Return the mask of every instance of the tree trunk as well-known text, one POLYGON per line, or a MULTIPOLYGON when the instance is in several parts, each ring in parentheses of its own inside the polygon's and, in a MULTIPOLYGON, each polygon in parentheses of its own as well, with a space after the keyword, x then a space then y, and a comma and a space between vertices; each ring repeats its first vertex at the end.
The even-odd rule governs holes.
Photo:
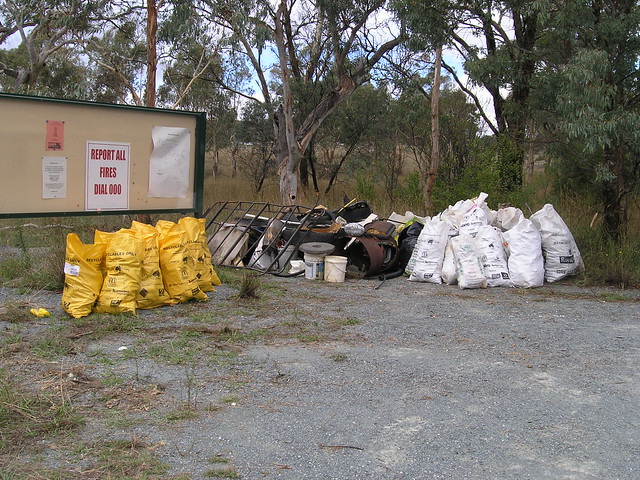
POLYGON ((156 102, 156 85, 157 63, 157 6, 155 0, 147 0, 147 26, 146 30, 147 42, 147 71, 146 80, 145 103, 146 107, 154 107, 156 102))
POLYGON ((291 88, 288 57, 285 43, 285 34, 283 26, 283 19, 287 14, 286 0, 281 0, 275 19, 275 40, 277 45, 282 83, 282 121, 278 122, 280 130, 280 145, 279 152, 282 158, 279 158, 280 190, 282 202, 286 205, 294 205, 298 199, 299 187, 299 170, 303 155, 303 150, 296 140, 293 119, 293 98, 291 88))
POLYGON ((432 199, 433 189, 439 166, 440 160, 440 137, 439 108, 441 73, 442 48, 440 45, 436 50, 434 70, 434 79, 431 91, 431 139, 432 147, 430 159, 430 167, 427 176, 425 188, 425 206, 428 215, 432 215, 434 207, 432 199))
MULTIPOLYGON (((155 0, 147 0, 147 25, 146 29, 147 43, 147 73, 145 95, 145 106, 154 108, 156 99, 156 82, 157 60, 156 40, 157 32, 157 12, 155 0)), ((137 221, 147 224, 152 224, 150 213, 141 213, 136 216, 137 221)))
POLYGON ((219 170, 219 151, 215 145, 214 146, 212 174, 212 175, 215 180, 218 176, 219 170))
POLYGON ((605 182, 602 188, 602 195, 605 233, 615 241, 620 241, 624 232, 623 227, 626 223, 627 213, 624 202, 626 191, 624 185, 623 171, 622 166, 624 162, 624 150, 619 144, 605 149, 604 159, 605 167, 610 166, 613 178, 605 182))

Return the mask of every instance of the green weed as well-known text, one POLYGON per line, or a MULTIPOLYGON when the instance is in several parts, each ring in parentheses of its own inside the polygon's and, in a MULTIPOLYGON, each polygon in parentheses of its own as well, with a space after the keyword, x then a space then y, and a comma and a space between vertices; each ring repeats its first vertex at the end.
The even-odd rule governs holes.
POLYGON ((187 406, 182 406, 166 415, 166 419, 171 422, 176 422, 195 419, 199 416, 197 411, 193 407, 187 406))
POLYGON ((251 299, 260 298, 258 293, 261 287, 261 283, 259 279, 257 274, 250 272, 245 271, 242 277, 242 280, 239 289, 238 296, 243 299, 251 299))
POLYGON ((29 268, 29 261, 27 257, 23 256, 13 257, 3 259, 0 263, 0 284, 8 286, 15 286, 13 281, 22 277, 29 268))
POLYGON ((332 354, 331 355, 331 359, 335 362, 342 362, 346 361, 348 357, 346 354, 342 353, 334 353, 332 354))
POLYGON ((49 332, 31 344, 31 350, 34 355, 39 358, 52 360, 68 354, 74 350, 73 343, 69 338, 63 336, 57 332, 49 332))
POLYGON ((229 395, 221 398, 220 401, 221 403, 230 405, 232 404, 236 404, 240 402, 240 397, 238 396, 233 395, 229 395))
POLYGON ((360 324, 362 320, 352 317, 347 317, 345 318, 335 318, 331 319, 332 322, 339 327, 351 326, 360 324))
POLYGON ((125 379, 119 376, 112 372, 107 372, 102 375, 100 380, 103 385, 108 386, 114 386, 121 385, 125 383, 125 379))
POLYGON ((300 334, 295 337, 300 341, 304 343, 312 343, 321 342, 323 339, 322 335, 315 333, 303 333, 305 334, 300 334))
POLYGON ((238 353, 233 351, 221 350, 216 350, 210 353, 209 352, 209 357, 215 365, 222 366, 230 366, 236 363, 238 357, 238 353))
POLYGON ((208 459, 208 463, 213 464, 227 464, 229 463, 229 459, 221 455, 216 455, 208 459))
POLYGON ((241 478, 239 472, 233 467, 229 467, 221 469, 215 469, 209 470, 203 474, 208 478, 218 478, 237 479, 241 478))

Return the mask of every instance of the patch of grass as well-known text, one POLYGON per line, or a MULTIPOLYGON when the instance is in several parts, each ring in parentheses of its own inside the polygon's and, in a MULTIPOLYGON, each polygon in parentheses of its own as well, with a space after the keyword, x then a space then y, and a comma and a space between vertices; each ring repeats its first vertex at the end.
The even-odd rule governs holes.
POLYGON ((209 358, 213 361, 213 363, 219 366, 228 366, 232 365, 236 362, 238 357, 238 353, 233 351, 227 350, 215 350, 209 354, 209 358))
POLYGON ((136 334, 146 325, 140 318, 128 313, 114 314, 92 313, 91 315, 78 319, 72 319, 70 325, 73 326, 73 333, 93 339, 98 339, 107 337, 112 334, 136 334))
POLYGON ((135 478, 146 479, 161 479, 169 471, 170 466, 161 462, 153 453, 153 446, 149 446, 134 438, 130 440, 109 440, 92 445, 88 453, 98 458, 94 470, 102 473, 102 478, 127 479, 135 478))
POLYGON ((8 465, 4 465, 0 471, 0 480, 27 480, 36 479, 59 480, 78 480, 78 476, 77 472, 68 471, 63 469, 59 469, 45 468, 40 465, 34 464, 25 465, 24 463, 16 462, 10 463, 8 465))
POLYGON ((216 455, 208 459, 208 463, 213 464, 227 464, 229 463, 229 459, 221 455, 216 455))
POLYGON ((166 419, 171 422, 176 422, 198 418, 198 413, 195 408, 188 406, 182 406, 166 415, 166 419))
POLYGON ((60 245, 55 245, 50 247, 38 255, 36 268, 32 268, 26 273, 20 283, 37 289, 57 291, 61 291, 64 285, 65 276, 64 272, 65 252, 65 244, 60 245))
POLYGON ((304 343, 314 343, 322 341, 323 339, 322 335, 321 335, 317 333, 304 333, 302 334, 296 335, 296 338, 300 341, 304 343))
POLYGON ((12 351, 14 345, 18 345, 25 341, 25 339, 21 332, 17 331, 11 331, 0 337, 0 356, 8 353, 12 351))
POLYGON ((56 397, 38 392, 32 392, 22 387, 19 380, 9 376, 4 370, 0 370, 0 451, 17 451, 27 444, 48 437, 70 432, 75 430, 83 424, 83 420, 73 407, 62 397, 56 397))
POLYGON ((190 319, 195 323, 201 323, 212 324, 214 325, 220 323, 224 319, 226 315, 223 311, 204 311, 200 312, 195 312, 189 315, 190 319))
POLYGON ((547 301, 547 297, 564 298, 578 300, 592 300, 606 302, 640 302, 640 299, 632 295, 623 293, 623 291, 617 292, 592 293, 590 290, 571 292, 556 291, 544 289, 529 289, 531 290, 514 291, 515 294, 534 296, 539 296, 539 299, 533 298, 532 301, 547 301))
POLYGON ((121 410, 115 409, 109 409, 105 411, 106 419, 106 425, 112 428, 123 429, 128 428, 134 425, 140 421, 126 416, 121 410))
POLYGON ((221 398, 220 401, 221 403, 230 405, 231 404, 235 404, 239 403, 241 398, 239 396, 233 395, 229 395, 221 398))
POLYGON ((228 467, 221 469, 211 469, 204 473, 204 476, 208 478, 218 478, 237 479, 241 479, 240 473, 233 467, 228 467))
POLYGON ((225 267, 217 266, 215 269, 218 276, 222 283, 233 287, 238 288, 242 281, 244 270, 236 268, 229 267, 225 267))
POLYGON ((6 258, 0 261, 0 284, 7 286, 16 286, 15 281, 21 278, 30 267, 30 262, 28 257, 24 255, 6 258))
POLYGON ((189 365, 194 363, 197 356, 205 347, 199 338, 193 339, 186 336, 180 336, 171 340, 149 346, 146 353, 151 357, 172 365, 189 365))
POLYGON ((562 197, 556 208, 567 223, 584 260, 585 270, 573 280, 579 284, 588 285, 603 285, 607 284, 621 288, 634 288, 640 286, 640 239, 637 234, 637 209, 635 209, 636 215, 635 225, 631 218, 627 227, 627 231, 618 242, 603 233, 602 217, 593 214, 602 210, 600 205, 589 205, 588 199, 567 195, 562 197))
POLYGON ((112 372, 105 372, 102 376, 100 381, 103 385, 108 386, 114 386, 121 385, 125 383, 125 379, 119 376, 112 372))
POLYGON ((74 349, 73 342, 68 338, 56 332, 49 332, 41 338, 32 343, 30 348, 33 354, 40 359, 47 359, 52 360, 71 353, 74 349))
POLYGON ((280 325, 287 328, 300 328, 304 326, 304 322, 301 320, 297 320, 295 321, 286 321, 280 322, 280 325))
MULTIPOLYGON (((278 297, 282 297, 288 295, 289 291, 286 287, 276 282, 272 281, 266 281, 261 283, 261 290, 268 292, 274 296, 278 297)), ((271 280, 270 278, 266 280, 271 280)))
POLYGON ((96 364, 107 366, 114 366, 119 362, 111 356, 106 354, 102 349, 99 349, 94 352, 88 353, 87 352, 87 356, 91 358, 91 363, 96 364))
POLYGON ((348 358, 348 356, 346 354, 342 353, 335 353, 331 354, 331 359, 335 362, 343 362, 347 360, 348 358))
POLYGON ((92 324, 96 327, 95 331, 96 335, 103 336, 113 333, 134 333, 140 330, 143 326, 141 320, 134 315, 123 313, 121 314, 92 314, 92 324))
POLYGON ((621 293, 602 293, 597 296, 598 299, 603 301, 626 302, 638 302, 638 299, 621 293))
POLYGON ((340 327, 358 325, 362 323, 361 320, 358 319, 354 317, 347 317, 343 318, 332 318, 331 321, 336 325, 340 327))
POLYGON ((17 301, 8 301, 0 310, 0 321, 11 323, 24 323, 35 320, 33 319, 37 318, 30 314, 31 307, 27 302, 17 301))

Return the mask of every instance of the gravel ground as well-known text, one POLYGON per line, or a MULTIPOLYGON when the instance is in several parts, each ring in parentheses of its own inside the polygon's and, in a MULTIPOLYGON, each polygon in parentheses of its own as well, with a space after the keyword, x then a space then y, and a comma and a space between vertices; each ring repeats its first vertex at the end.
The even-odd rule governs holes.
MULTIPOLYGON (((148 357, 118 362, 116 367, 91 364, 90 358, 97 350, 118 359, 120 346, 130 346, 141 339, 125 335, 86 343, 68 362, 85 365, 95 378, 111 368, 146 385, 163 385, 162 400, 150 410, 131 410, 142 420, 108 435, 135 436, 155 446, 155 454, 172 466, 171 475, 185 474, 192 480, 211 477, 211 457, 226 458, 243 479, 332 480, 379 479, 640 479, 640 292, 585 288, 555 284, 532 290, 512 289, 463 290, 450 286, 411 283, 402 277, 384 282, 351 279, 343 284, 268 277, 263 282, 276 291, 260 314, 232 309, 226 299, 236 291, 227 286, 220 287, 207 303, 182 305, 138 313, 142 319, 155 322, 157 332, 188 323, 196 313, 214 312, 233 319, 233 324, 245 331, 260 328, 281 332, 235 345, 240 356, 228 364, 199 361, 191 366, 160 364, 148 357), (199 409, 198 417, 168 424, 158 420, 160 413, 186 397, 199 409), (306 337, 283 334, 287 329, 306 332, 306 337)), ((31 304, 48 307, 60 316, 59 295, 40 293, 29 296, 31 304)), ((102 408, 104 401, 85 393, 74 400, 84 408, 102 408)), ((85 438, 106 435, 104 423, 97 419, 86 426, 85 438)), ((17 292, 0 288, 0 304, 9 301, 17 292)), ((46 460, 53 464, 61 461, 53 447, 46 460)))

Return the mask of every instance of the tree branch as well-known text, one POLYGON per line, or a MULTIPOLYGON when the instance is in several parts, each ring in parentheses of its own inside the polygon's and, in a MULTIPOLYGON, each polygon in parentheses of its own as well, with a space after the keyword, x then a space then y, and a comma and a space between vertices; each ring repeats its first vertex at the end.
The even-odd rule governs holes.
POLYGON ((487 124, 494 134, 494 135, 498 135, 500 133, 496 126, 490 120, 486 114, 477 96, 463 84, 457 75, 454 69, 451 67, 443 60, 442 63, 442 67, 444 68, 451 74, 461 90, 470 97, 471 97, 479 111, 483 119, 487 124))

